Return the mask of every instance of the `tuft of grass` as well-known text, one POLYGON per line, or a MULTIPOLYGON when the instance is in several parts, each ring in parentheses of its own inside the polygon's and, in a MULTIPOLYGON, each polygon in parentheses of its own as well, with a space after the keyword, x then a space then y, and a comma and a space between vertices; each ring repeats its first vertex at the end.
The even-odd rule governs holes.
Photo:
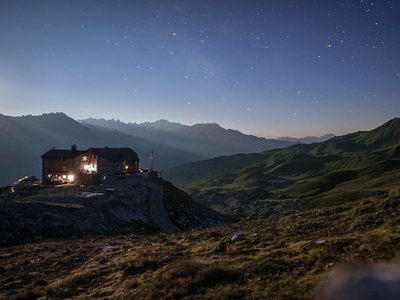
POLYGON ((30 287, 25 288, 21 290, 15 295, 14 299, 17 300, 36 300, 41 297, 44 296, 44 292, 39 289, 38 288, 29 286, 30 287))
POLYGON ((400 186, 396 186, 398 187, 395 187, 391 189, 390 189, 389 193, 389 197, 394 198, 400 198, 400 186))
POLYGON ((217 264, 212 264, 194 260, 186 260, 184 261, 178 261, 173 263, 162 273, 160 284, 155 286, 151 292, 151 298, 175 299, 199 293, 199 289, 205 288, 219 284, 224 281, 233 281, 237 274, 228 269, 217 264))
POLYGON ((74 204, 58 202, 37 202, 40 203, 53 207, 65 208, 70 209, 81 209, 85 208, 85 206, 81 204, 78 204, 74 203, 74 204))

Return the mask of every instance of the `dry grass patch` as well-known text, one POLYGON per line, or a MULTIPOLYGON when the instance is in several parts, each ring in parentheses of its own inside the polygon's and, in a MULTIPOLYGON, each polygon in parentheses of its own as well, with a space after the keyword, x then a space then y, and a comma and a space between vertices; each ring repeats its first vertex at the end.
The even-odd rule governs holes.
POLYGON ((154 299, 174 299, 196 294, 201 294, 201 289, 211 287, 220 284, 221 282, 234 280, 238 275, 237 273, 216 263, 207 262, 195 260, 184 260, 174 262, 166 267, 163 273, 161 274, 159 284, 155 285, 150 294, 149 298, 154 299))

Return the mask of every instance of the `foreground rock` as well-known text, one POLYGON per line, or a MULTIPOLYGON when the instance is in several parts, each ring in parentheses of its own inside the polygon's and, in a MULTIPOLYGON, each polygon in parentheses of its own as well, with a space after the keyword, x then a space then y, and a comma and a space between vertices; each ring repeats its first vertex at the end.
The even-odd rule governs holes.
MULTIPOLYGON (((41 242, 8 247, 0 247, 0 299, 36 299, 43 297, 50 299, 311 299, 320 294, 325 299, 345 299, 341 293, 335 295, 335 291, 351 290, 355 287, 364 288, 370 293, 372 287, 378 287, 376 299, 383 299, 392 282, 397 291, 400 283, 396 278, 399 271, 390 274, 390 269, 385 268, 366 277, 357 272, 348 274, 342 272, 342 265, 387 264, 397 263, 400 256, 400 199, 375 197, 342 204, 335 207, 321 208, 299 212, 294 211, 261 220, 245 220, 213 228, 194 230, 173 235, 162 233, 147 235, 127 235, 104 237, 88 237, 71 240, 49 240, 41 242), (238 242, 232 242, 231 237, 240 232, 246 238, 238 242), (318 290, 321 281, 327 282, 318 290), (325 243, 314 243, 323 239, 325 243), (365 278, 369 278, 365 287, 365 278)), ((364 295, 358 291, 352 299, 370 299, 371 293, 364 295)))
POLYGON ((3 193, 0 197, 0 231, 4 234, 0 235, 0 245, 6 245, 37 241, 49 238, 75 238, 87 235, 106 235, 128 233, 140 234, 161 231, 170 232, 170 227, 166 228, 162 224, 168 224, 174 228, 174 232, 200 227, 207 227, 222 224, 228 219, 208 209, 204 208, 193 202, 191 198, 176 188, 159 179, 149 179, 134 174, 125 178, 109 177, 102 185, 94 186, 88 186, 68 185, 51 187, 34 185, 28 186, 13 193, 3 193), (150 208, 154 205, 157 201, 160 212, 156 216, 150 208))

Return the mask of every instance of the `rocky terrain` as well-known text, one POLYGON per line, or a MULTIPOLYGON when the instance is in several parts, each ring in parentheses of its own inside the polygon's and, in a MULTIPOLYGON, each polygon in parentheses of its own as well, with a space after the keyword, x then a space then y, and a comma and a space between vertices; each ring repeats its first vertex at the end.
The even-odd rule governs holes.
POLYGON ((321 292, 326 296, 329 290, 321 290, 321 283, 342 266, 352 265, 397 262, 400 257, 400 198, 387 196, 368 198, 332 207, 300 211, 291 211, 262 220, 243 221, 214 228, 202 229, 176 234, 155 233, 150 235, 134 234, 83 238, 68 240, 49 240, 16 246, 0 247, 0 299, 66 299, 178 299, 309 299, 321 292))
POLYGON ((198 227, 214 226, 226 222, 227 218, 195 203, 188 195, 160 179, 146 178, 140 175, 129 175, 125 177, 110 176, 100 185, 85 186, 77 185, 45 186, 29 184, 11 193, 5 188, 0 196, 0 245, 16 244, 39 241, 50 238, 69 239, 92 235, 109 235, 127 233, 146 234, 160 231, 171 232, 178 232, 198 227))

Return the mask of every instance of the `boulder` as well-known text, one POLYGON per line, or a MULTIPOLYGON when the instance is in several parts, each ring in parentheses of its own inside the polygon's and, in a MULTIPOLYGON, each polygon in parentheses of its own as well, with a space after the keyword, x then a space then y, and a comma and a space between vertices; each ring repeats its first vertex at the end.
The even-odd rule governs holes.
POLYGON ((234 242, 240 241, 245 239, 245 238, 244 234, 240 233, 236 233, 231 237, 231 241, 234 242))

